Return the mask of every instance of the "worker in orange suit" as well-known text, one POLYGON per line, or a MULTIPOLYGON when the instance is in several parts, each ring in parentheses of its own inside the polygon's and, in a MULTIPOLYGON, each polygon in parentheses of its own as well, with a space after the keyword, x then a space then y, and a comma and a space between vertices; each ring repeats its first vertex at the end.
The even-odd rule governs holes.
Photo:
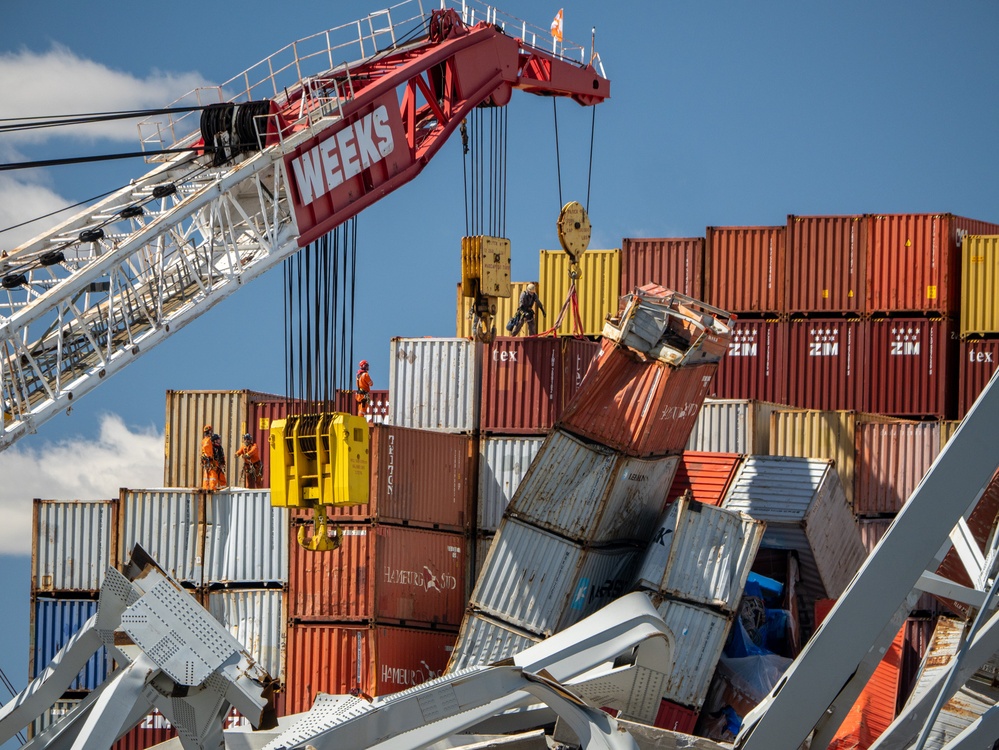
POLYGON ((358 366, 358 370, 356 376, 356 400, 358 404, 358 415, 367 418, 370 405, 370 392, 374 383, 369 373, 369 363, 365 360, 361 360, 358 366))
POLYGON ((203 427, 203 437, 201 445, 202 489, 213 491, 225 486, 224 474, 220 475, 221 468, 217 460, 215 446, 213 438, 212 425, 208 424, 203 427))
POLYGON ((243 460, 242 470, 245 487, 253 489, 262 488, 262 463, 258 447, 251 434, 243 434, 243 446, 235 452, 237 457, 242 456, 243 460))

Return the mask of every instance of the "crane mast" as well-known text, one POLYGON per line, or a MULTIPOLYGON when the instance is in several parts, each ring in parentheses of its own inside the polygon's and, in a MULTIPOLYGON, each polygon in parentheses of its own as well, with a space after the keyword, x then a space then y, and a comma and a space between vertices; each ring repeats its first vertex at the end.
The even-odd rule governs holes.
POLYGON ((404 44, 400 28, 414 19, 392 23, 404 4, 295 43, 218 88, 219 92, 243 87, 238 96, 213 102, 235 123, 240 106, 252 114, 252 147, 226 151, 205 127, 194 131, 190 116, 142 123, 143 146, 160 166, 0 259, 0 451, 6 448, 241 287, 415 177, 475 106, 506 106, 514 88, 541 95, 568 97, 588 107, 609 97, 609 81, 589 63, 545 51, 527 42, 526 27, 518 27, 521 37, 507 35, 493 8, 477 23, 469 8, 435 10, 425 17, 418 2, 424 34, 404 44), (357 55, 356 62, 333 64, 347 54, 357 55))

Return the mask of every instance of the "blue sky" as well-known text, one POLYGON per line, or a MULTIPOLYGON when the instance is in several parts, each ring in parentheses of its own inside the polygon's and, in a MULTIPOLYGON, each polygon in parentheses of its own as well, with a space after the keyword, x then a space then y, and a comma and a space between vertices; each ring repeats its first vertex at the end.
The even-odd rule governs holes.
MULTIPOLYGON (((565 37, 588 46, 591 26, 611 85, 611 99, 596 109, 590 209, 594 248, 618 248, 622 237, 702 236, 707 225, 777 225, 793 214, 945 212, 999 222, 998 54, 999 5, 984 0, 943 3, 920 0, 818 2, 565 2, 565 37)), ((71 415, 59 415, 0 458, 0 595, 8 604, 0 613, 0 625, 12 640, 0 654, 0 666, 19 687, 26 680, 29 511, 31 497, 111 497, 119 487, 161 482, 156 452, 162 441, 165 389, 248 389, 283 391, 280 274, 276 270, 230 298, 80 401, 71 415)), ((198 85, 221 83, 293 41, 386 7, 382 2, 273 4, 249 0, 225 10, 185 0, 151 6, 110 0, 102 3, 7 3, 0 31, 0 99, 3 118, 164 106, 198 85)), ((361 214, 358 225, 358 301, 363 313, 355 331, 354 352, 370 360, 376 389, 386 387, 389 338, 395 336, 453 335, 464 205, 460 145, 450 142, 417 179, 361 214)), ((512 244, 514 281, 537 277, 537 250, 558 247, 554 228, 559 208, 552 101, 517 92, 509 108, 507 227, 512 244)), ((0 172, 0 228, 115 188, 148 170, 141 159, 25 172, 0 172)), ((0 136, 0 162, 136 150, 135 128, 131 124, 120 130, 28 140, 0 136)), ((591 111, 563 101, 558 106, 563 200, 586 200, 591 111)), ((544 29, 562 3, 513 0, 500 9, 544 29)), ((13 246, 29 237, 0 232, 0 247, 13 246)))

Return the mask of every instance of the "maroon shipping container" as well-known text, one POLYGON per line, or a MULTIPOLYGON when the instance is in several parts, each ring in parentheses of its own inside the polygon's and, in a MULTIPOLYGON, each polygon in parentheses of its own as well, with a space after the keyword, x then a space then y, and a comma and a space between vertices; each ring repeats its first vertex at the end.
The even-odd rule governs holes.
POLYGON ((597 360, 601 347, 599 342, 582 339, 570 338, 563 338, 562 363, 562 382, 560 403, 556 420, 576 396, 590 367, 597 360))
POLYGON ((693 733, 699 714, 697 710, 663 699, 654 721, 653 726, 688 735, 693 733))
POLYGON ((673 502, 689 490, 694 501, 719 507, 743 456, 733 453, 716 453, 692 451, 685 451, 682 455, 681 460, 666 500, 667 505, 673 502))
POLYGON ((113 750, 144 750, 178 736, 177 731, 166 717, 156 709, 152 709, 138 724, 127 732, 112 746, 113 750))
POLYGON ((461 623, 467 601, 465 594, 469 552, 465 535, 388 525, 344 525, 341 547, 333 551, 315 552, 305 550, 297 542, 298 526, 292 525, 289 549, 289 618, 293 620, 391 623, 396 624, 458 627, 461 623))
POLYGON ((789 215, 787 225, 787 255, 786 304, 788 312, 860 312, 864 310, 864 290, 866 235, 867 223, 862 216, 799 216, 789 215))
POLYGON ((708 227, 706 231, 705 252, 705 302, 725 310, 737 313, 781 313, 786 311, 785 297, 786 275, 785 239, 786 226, 757 226, 753 227, 708 227))
POLYGON ((921 669, 922 661, 931 639, 936 623, 936 617, 908 617, 904 626, 905 634, 903 639, 899 683, 899 693, 895 711, 900 713, 911 694, 921 669))
POLYGON ((854 513, 859 516, 894 514, 898 513, 935 459, 940 449, 940 424, 933 422, 894 422, 890 423, 857 423, 855 434, 856 454, 854 473, 854 513))
POLYGON ((959 349, 961 361, 959 371, 959 394, 957 418, 962 420, 966 415, 999 366, 999 339, 968 339, 960 342, 959 349))
POLYGON ((657 457, 678 454, 683 451, 717 367, 717 363, 673 367, 657 360, 642 360, 639 355, 604 339, 600 355, 573 401, 566 409, 557 426, 577 435, 590 439, 631 456, 642 457, 657 457))
POLYGON ((778 321, 737 319, 732 322, 732 334, 727 355, 719 363, 718 370, 711 387, 711 396, 720 399, 747 399, 786 404, 788 379, 787 366, 787 322, 778 321))
POLYGON ((957 327, 951 319, 932 319, 907 317, 870 321, 868 326, 870 359, 870 392, 867 409, 874 413, 898 416, 933 416, 946 419, 953 415, 956 408, 957 374, 954 362, 958 349, 957 327))
POLYGON ((457 633, 396 627, 313 623, 292 623, 287 629, 287 672, 286 700, 288 715, 310 710, 317 692, 377 696, 398 692, 442 675, 455 644, 457 633))
POLYGON ((626 294, 637 288, 649 283, 654 283, 697 299, 703 299, 704 286, 703 281, 705 238, 623 238, 621 250, 621 295, 626 294))
POLYGON ((788 383, 787 402, 795 407, 818 410, 846 410, 869 411, 866 404, 869 387, 867 321, 823 318, 791 321, 788 325, 788 383))

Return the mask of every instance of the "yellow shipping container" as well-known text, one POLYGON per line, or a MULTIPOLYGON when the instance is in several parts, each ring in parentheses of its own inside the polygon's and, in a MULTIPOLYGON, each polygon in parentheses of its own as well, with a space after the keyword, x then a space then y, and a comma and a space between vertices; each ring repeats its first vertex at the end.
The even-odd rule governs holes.
MULTIPOLYGON (((506 324, 513 315, 518 303, 520 295, 525 289, 529 282, 511 282, 511 296, 507 298, 497 298, 497 307, 495 328, 497 336, 508 336, 509 334, 506 330, 506 324)), ((460 281, 457 285, 456 324, 456 336, 463 338, 472 338, 472 319, 468 316, 473 300, 462 295, 462 286, 460 281)), ((522 334, 526 333, 526 327, 522 334)))
POLYGON ((856 449, 855 434, 857 425, 869 422, 882 423, 904 421, 880 415, 851 411, 782 410, 771 413, 770 455, 828 459, 833 459, 849 503, 853 505, 856 449))
MULTIPOLYGON (((621 254, 619 249, 606 250, 589 250, 582 254, 580 265, 581 276, 576 282, 579 310, 585 336, 597 336, 602 333, 606 316, 617 312, 620 294, 621 254)), ((539 332, 553 325, 567 297, 571 281, 569 277, 569 255, 561 250, 540 250, 540 279, 538 293, 547 315, 539 318, 538 327, 539 332)), ((574 334, 571 309, 567 311, 556 334, 569 335, 574 334)))
POLYGON ((961 326, 961 336, 999 332, 999 236, 969 236, 964 237, 961 244, 962 260, 961 326))
POLYGON ((940 447, 941 451, 947 444, 956 432, 962 420, 939 420, 940 447))

